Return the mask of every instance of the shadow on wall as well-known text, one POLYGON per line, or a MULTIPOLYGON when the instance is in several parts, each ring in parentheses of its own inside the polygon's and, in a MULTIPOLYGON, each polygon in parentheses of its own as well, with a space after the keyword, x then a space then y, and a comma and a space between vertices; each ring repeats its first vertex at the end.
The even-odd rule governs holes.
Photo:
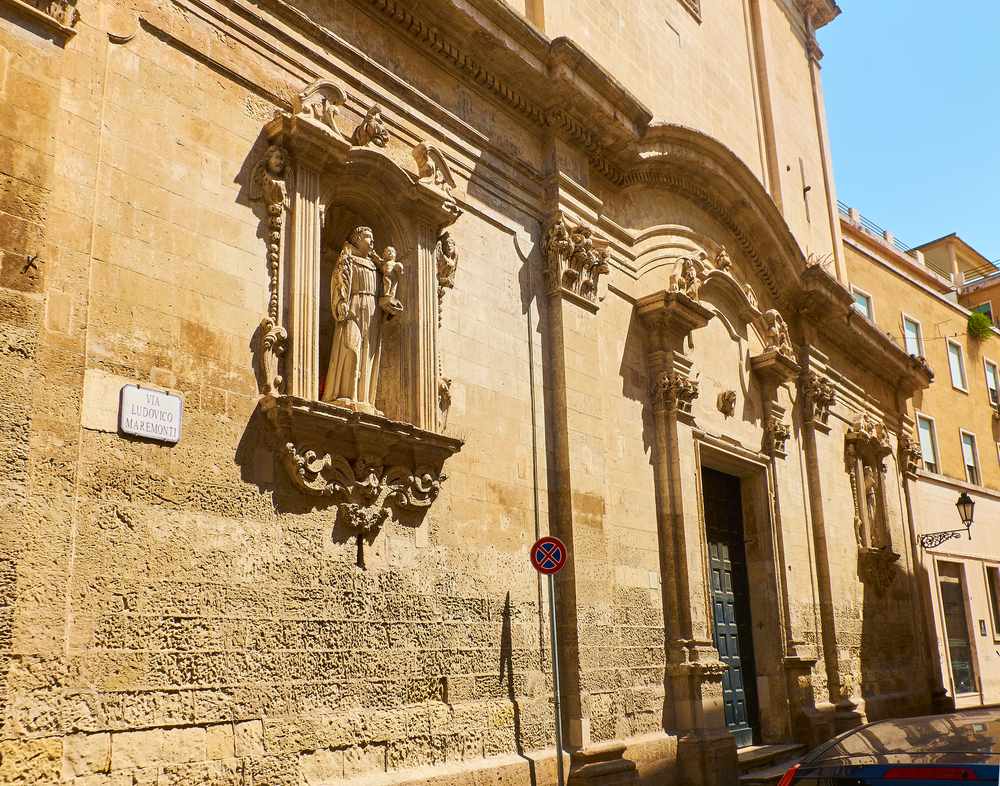
POLYGON ((858 574, 863 584, 859 648, 860 684, 855 689, 865 701, 865 713, 869 722, 887 718, 919 715, 929 712, 931 703, 930 686, 925 678, 927 670, 927 659, 913 621, 919 618, 919 610, 914 608, 910 580, 899 562, 881 566, 866 565, 859 554, 858 574))
POLYGON ((647 355, 645 331, 634 311, 630 315, 619 371, 622 383, 622 394, 624 398, 640 403, 642 407, 642 434, 644 451, 649 458, 650 467, 654 464, 655 429, 650 392, 652 381, 649 377, 646 359, 647 355))

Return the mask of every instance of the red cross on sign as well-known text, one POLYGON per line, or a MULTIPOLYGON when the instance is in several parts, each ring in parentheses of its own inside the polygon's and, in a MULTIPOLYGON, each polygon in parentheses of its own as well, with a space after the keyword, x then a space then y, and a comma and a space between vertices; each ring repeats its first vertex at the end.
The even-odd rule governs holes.
POLYGON ((557 573, 564 566, 567 556, 567 550, 565 544, 556 537, 542 537, 531 547, 530 558, 533 566, 539 573, 550 575, 557 573))

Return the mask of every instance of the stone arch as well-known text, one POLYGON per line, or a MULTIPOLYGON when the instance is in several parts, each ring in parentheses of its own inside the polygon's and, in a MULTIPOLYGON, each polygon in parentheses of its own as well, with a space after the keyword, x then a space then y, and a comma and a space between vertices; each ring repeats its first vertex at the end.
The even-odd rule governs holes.
MULTIPOLYGON (((725 229, 735 241, 742 256, 746 258, 771 299, 780 307, 790 307, 805 265, 805 255, 773 201, 757 177, 735 153, 718 141, 693 129, 671 124, 653 124, 633 150, 631 159, 614 178, 615 189, 604 195, 604 212, 614 221, 622 223, 619 215, 621 199, 649 189, 669 191, 697 207, 725 229)), ((645 227, 639 230, 642 237, 645 227)))

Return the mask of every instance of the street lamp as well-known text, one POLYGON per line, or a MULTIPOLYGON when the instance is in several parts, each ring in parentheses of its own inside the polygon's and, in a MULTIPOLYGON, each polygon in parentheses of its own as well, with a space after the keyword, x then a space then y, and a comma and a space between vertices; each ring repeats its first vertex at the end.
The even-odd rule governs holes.
POLYGON ((964 528, 925 534, 920 537, 920 544, 925 549, 934 548, 953 538, 959 538, 963 533, 967 533, 971 541, 971 527, 973 523, 975 501, 963 490, 956 503, 956 507, 964 528))

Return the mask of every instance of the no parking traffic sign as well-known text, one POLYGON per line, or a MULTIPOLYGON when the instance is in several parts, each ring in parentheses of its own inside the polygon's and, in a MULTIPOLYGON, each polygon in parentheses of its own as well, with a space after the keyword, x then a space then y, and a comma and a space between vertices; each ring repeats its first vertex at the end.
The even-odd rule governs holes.
POLYGON ((565 544, 557 538, 548 536, 539 538, 531 548, 530 557, 533 567, 540 573, 551 576, 561 570, 565 563, 567 556, 567 550, 565 544))

